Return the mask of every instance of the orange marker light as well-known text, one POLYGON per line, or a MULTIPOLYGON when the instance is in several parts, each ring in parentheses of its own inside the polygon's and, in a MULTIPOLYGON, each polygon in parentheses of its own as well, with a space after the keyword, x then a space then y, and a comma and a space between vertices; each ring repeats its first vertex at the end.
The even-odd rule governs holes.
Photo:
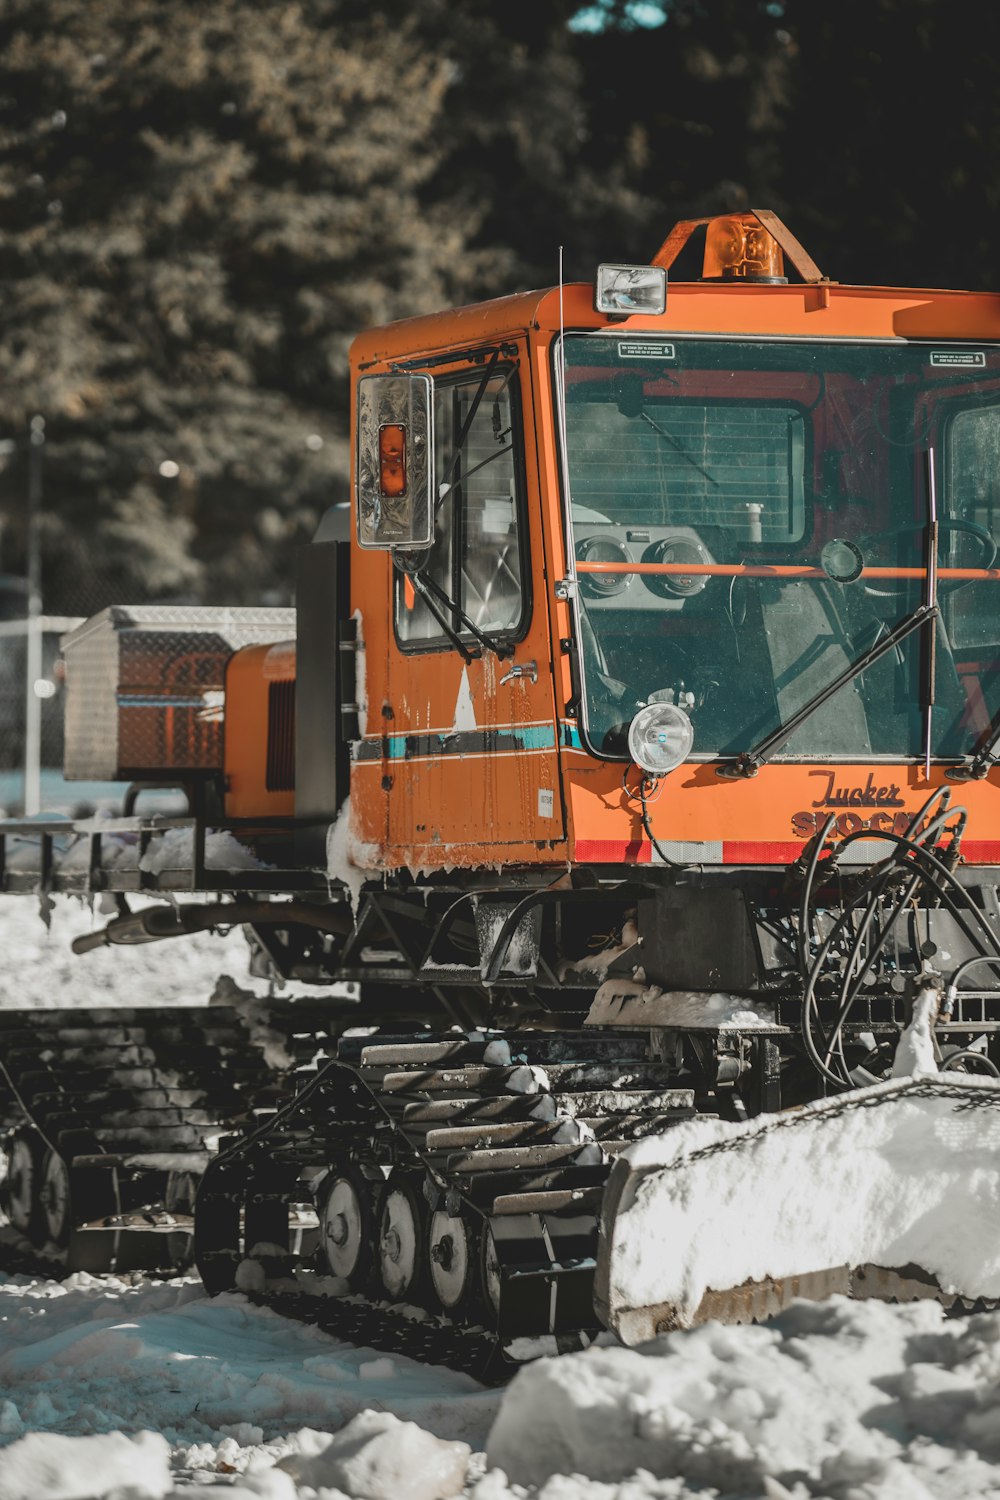
POLYGON ((385 424, 379 430, 380 491, 384 497, 398 497, 405 492, 407 483, 406 472, 406 428, 398 424, 385 424))
POLYGON ((710 221, 707 229, 703 270, 704 279, 775 281, 785 281, 783 256, 780 246, 752 212, 719 217, 710 221))

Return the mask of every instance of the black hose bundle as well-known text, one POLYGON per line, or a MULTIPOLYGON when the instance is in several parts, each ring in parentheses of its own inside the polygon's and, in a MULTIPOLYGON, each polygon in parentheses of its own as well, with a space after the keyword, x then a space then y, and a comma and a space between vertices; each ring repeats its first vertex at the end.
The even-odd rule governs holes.
POLYGON ((950 788, 944 786, 933 792, 902 834, 864 830, 848 835, 834 847, 823 868, 824 885, 837 875, 844 849, 860 839, 878 839, 892 846, 887 856, 872 865, 843 903, 824 936, 817 931, 818 911, 813 910, 813 894, 833 820, 832 815, 816 837, 806 866, 800 903, 798 943, 803 989, 801 1032, 806 1055, 826 1085, 841 1090, 855 1087, 843 1050, 843 1030, 865 982, 888 942, 898 917, 908 905, 924 904, 946 909, 978 954, 959 967, 952 979, 952 994, 962 973, 975 962, 993 963, 1000 969, 1000 936, 993 931, 969 893, 953 875, 968 814, 963 807, 950 807, 950 788), (816 989, 822 979, 840 978, 836 1014, 828 1032, 823 1032, 816 989), (936 853, 939 839, 947 830, 948 844, 936 853))

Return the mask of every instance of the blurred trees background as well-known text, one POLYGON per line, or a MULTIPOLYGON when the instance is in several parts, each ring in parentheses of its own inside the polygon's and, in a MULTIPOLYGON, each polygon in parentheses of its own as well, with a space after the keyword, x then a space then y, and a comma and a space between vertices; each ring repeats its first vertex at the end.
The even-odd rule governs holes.
POLYGON ((982 287, 999 284, 995 247, 1000 241, 1000 106, 993 86, 1000 19, 995 7, 977 9, 974 27, 946 0, 680 0, 506 0, 59 0, 0 0, 0 574, 23 571, 27 433, 32 414, 45 417, 44 598, 49 613, 88 613, 115 599, 285 603, 294 549, 347 487, 347 352, 353 332, 373 323, 554 280, 560 243, 571 275, 589 279, 599 259, 648 260, 676 217, 756 204, 777 209, 830 276, 843 280, 982 287))

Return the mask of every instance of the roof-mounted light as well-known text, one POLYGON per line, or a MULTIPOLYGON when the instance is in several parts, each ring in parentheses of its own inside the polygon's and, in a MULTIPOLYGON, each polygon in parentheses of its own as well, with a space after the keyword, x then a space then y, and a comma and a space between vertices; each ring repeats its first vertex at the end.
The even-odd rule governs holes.
POLYGON ((776 214, 769 210, 758 208, 714 218, 706 217, 679 221, 672 229, 652 260, 653 265, 669 270, 695 230, 701 226, 709 226, 710 238, 728 239, 732 248, 724 254, 713 248, 711 266, 706 254, 704 276, 720 278, 726 276, 741 280, 783 280, 783 258, 787 259, 806 284, 829 283, 814 260, 776 214), (772 276, 764 271, 760 253, 768 238, 780 249, 776 262, 771 249, 767 251, 767 262, 772 268, 772 276), (758 229, 765 233, 765 241, 757 241, 755 236, 758 229), (748 242, 745 237, 746 230, 753 232, 754 237, 748 242))
POLYGON ((666 270, 655 266, 602 264, 598 268, 595 289, 595 310, 614 317, 624 317, 636 314, 659 315, 666 310, 666 270))
POLYGON ((629 728, 628 739, 629 752, 635 765, 650 776, 659 777, 667 774, 685 761, 693 746, 694 730, 690 718, 679 706, 664 702, 651 702, 636 714, 629 728))
POLYGON ((711 219, 707 227, 702 278, 706 280, 730 280, 781 283, 786 281, 782 250, 774 236, 768 232, 754 212, 722 216, 711 219))

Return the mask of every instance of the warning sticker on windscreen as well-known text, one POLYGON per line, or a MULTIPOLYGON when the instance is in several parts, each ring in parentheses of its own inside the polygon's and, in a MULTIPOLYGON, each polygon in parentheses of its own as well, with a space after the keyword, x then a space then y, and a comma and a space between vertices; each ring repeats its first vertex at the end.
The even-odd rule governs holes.
POLYGON ((618 354, 620 358, 634 358, 675 359, 675 346, 670 343, 660 343, 618 342, 618 354))
POLYGON ((947 351, 933 351, 930 355, 930 362, 931 366, 939 367, 986 368, 986 353, 981 351, 949 350, 947 351))

